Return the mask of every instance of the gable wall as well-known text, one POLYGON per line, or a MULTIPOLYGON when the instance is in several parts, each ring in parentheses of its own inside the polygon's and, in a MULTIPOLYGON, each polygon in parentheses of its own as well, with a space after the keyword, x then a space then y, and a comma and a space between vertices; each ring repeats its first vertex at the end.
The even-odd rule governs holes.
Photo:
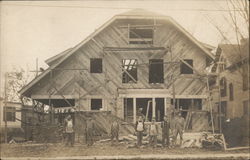
MULTIPOLYGON (((155 88, 160 89, 168 89, 171 85, 170 77, 172 72, 171 63, 165 63, 164 66, 164 74, 165 84, 148 84, 148 67, 149 59, 163 58, 165 62, 170 62, 170 53, 161 50, 157 51, 131 51, 117 52, 103 51, 103 47, 128 47, 149 46, 147 45, 128 45, 127 41, 128 29, 119 27, 126 25, 135 23, 135 21, 127 21, 117 20, 107 27, 100 33, 76 51, 76 53, 69 58, 58 67, 63 68, 71 68, 86 69, 84 70, 61 70, 53 71, 53 84, 61 93, 55 92, 53 94, 75 95, 77 97, 81 99, 80 105, 84 104, 86 110, 89 106, 87 99, 90 97, 99 97, 104 96, 108 100, 103 103, 107 105, 112 104, 115 106, 117 101, 113 99, 118 96, 117 88, 146 89, 151 89, 155 88), (122 74, 121 69, 122 59, 137 59, 140 66, 138 66, 138 82, 135 84, 122 84, 122 74), (103 58, 103 73, 99 74, 94 73, 89 73, 90 67, 90 58, 103 58)), ((156 28, 154 36, 154 46, 165 47, 171 46, 173 57, 173 61, 180 62, 177 56, 184 59, 193 59, 194 68, 200 71, 203 71, 205 67, 205 57, 203 51, 202 51, 182 33, 180 33, 171 23, 160 21, 155 22, 162 25, 156 28)), ((174 69, 174 73, 176 89, 176 94, 187 94, 198 95, 205 94, 204 89, 205 83, 204 83, 193 75, 180 75, 180 63, 176 63, 174 69)), ((47 95, 49 88, 53 88, 50 83, 41 81, 39 86, 36 86, 32 94, 47 95)), ((45 79, 49 80, 49 75, 45 79)), ((152 20, 148 23, 152 24, 152 20)))

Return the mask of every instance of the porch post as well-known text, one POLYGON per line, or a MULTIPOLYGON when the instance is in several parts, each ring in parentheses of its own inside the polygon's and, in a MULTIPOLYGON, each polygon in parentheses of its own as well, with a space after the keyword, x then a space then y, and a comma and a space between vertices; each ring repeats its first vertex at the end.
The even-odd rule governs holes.
POLYGON ((164 97, 164 116, 167 115, 167 99, 168 98, 164 97))
POLYGON ((152 119, 153 117, 156 118, 156 108, 155 101, 155 97, 153 97, 152 100, 152 119))
POLYGON ((136 98, 133 98, 133 122, 136 123, 136 98))

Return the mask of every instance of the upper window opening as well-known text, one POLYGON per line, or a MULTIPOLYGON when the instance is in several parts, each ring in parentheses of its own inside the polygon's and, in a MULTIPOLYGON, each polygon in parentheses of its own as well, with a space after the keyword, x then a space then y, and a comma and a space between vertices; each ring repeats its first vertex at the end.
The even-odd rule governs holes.
POLYGON ((189 59, 185 59, 184 61, 188 64, 185 64, 183 61, 181 64, 181 74, 193 74, 193 69, 189 67, 191 66, 192 67, 193 67, 193 60, 189 59), (190 66, 186 65, 189 64, 190 66))
POLYGON ((163 59, 150 59, 149 62, 149 83, 164 83, 164 68, 163 59))
POLYGON ((93 73, 102 73, 102 59, 100 58, 93 58, 91 59, 90 60, 90 72, 93 73))
POLYGON ((135 59, 123 59, 122 62, 123 71, 122 72, 122 83, 136 83, 137 81, 137 67, 138 61, 135 59))
POLYGON ((153 29, 147 28, 149 29, 142 28, 144 29, 140 28, 130 28, 129 31, 129 44, 153 44, 153 29))
POLYGON ((102 99, 91 99, 91 110, 101 110, 102 108, 102 99))

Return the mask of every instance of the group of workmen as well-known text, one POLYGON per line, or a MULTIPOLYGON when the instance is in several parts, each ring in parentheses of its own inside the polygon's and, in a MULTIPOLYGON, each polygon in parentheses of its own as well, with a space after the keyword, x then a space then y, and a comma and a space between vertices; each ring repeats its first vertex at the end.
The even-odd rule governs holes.
MULTIPOLYGON (((145 124, 145 116, 142 114, 138 116, 135 126, 135 133, 137 137, 137 141, 136 145, 137 147, 141 147, 143 143, 143 136, 148 134, 147 138, 149 138, 149 145, 153 147, 157 147, 158 142, 158 138, 156 137, 160 136, 159 130, 160 131, 161 129, 161 139, 162 147, 167 147, 176 146, 177 137, 179 134, 180 138, 180 145, 182 142, 183 138, 184 124, 185 120, 184 119, 181 115, 181 111, 173 117, 164 116, 163 121, 160 122, 160 126, 156 121, 155 117, 152 118, 152 121, 145 124)), ((65 118, 64 124, 65 128, 65 133, 66 145, 70 145, 73 146, 74 144, 74 130, 72 117, 70 115, 65 118)), ((94 126, 94 122, 92 118, 90 116, 86 122, 86 136, 85 134, 87 146, 88 145, 89 146, 93 145, 94 141, 93 136, 94 126)), ((114 142, 118 143, 119 141, 119 135, 120 125, 118 120, 116 119, 115 118, 111 124, 110 134, 111 142, 113 146, 114 142)))
POLYGON ((163 147, 167 147, 176 146, 177 138, 178 134, 180 137, 180 144, 182 144, 184 127, 185 120, 184 119, 181 115, 181 111, 175 115, 171 121, 170 122, 171 117, 169 117, 166 115, 164 116, 163 121, 160 122, 160 126, 156 123, 156 119, 153 117, 151 122, 145 127, 144 116, 142 115, 139 116, 135 126, 135 129, 137 137, 137 145, 138 147, 142 146, 143 135, 147 133, 149 140, 149 145, 153 147, 156 147, 158 143, 158 136, 160 135, 159 131, 160 131, 159 127, 161 127, 161 142, 163 147), (170 139, 170 134, 171 136, 171 142, 170 139))

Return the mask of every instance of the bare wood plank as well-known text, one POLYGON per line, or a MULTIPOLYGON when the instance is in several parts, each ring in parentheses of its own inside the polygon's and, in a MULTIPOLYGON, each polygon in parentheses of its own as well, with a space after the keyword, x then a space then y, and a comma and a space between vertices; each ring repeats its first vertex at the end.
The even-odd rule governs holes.
POLYGON ((143 50, 141 51, 148 50, 165 50, 165 47, 104 47, 104 51, 134 51, 143 50))
MULTIPOLYGON (((130 27, 133 28, 145 28, 145 27, 147 28, 152 27, 150 28, 162 26, 162 24, 158 24, 146 25, 131 25, 130 23, 130 27)), ((128 28, 128 25, 121 25, 117 27, 124 28, 128 28)))
MULTIPOLYGON (((52 96, 46 95, 39 95, 35 94, 30 96, 32 97, 30 98, 35 99, 49 99, 50 96, 51 98, 52 99, 62 99, 64 98, 60 95, 50 95, 52 96)), ((67 99, 75 99, 76 97, 76 95, 62 95, 67 99)))

